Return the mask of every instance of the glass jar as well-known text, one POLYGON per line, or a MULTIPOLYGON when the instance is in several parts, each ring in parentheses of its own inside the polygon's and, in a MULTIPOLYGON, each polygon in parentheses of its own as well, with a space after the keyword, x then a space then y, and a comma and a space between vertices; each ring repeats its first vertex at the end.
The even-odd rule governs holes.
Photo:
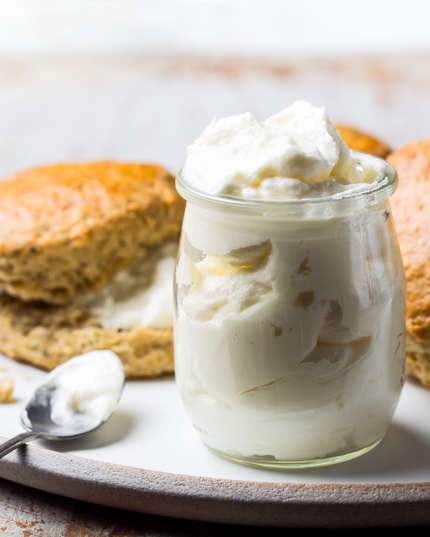
POLYGON ((393 416, 404 381, 405 339, 405 276, 388 199, 397 185, 396 171, 388 164, 375 190, 340 199, 294 200, 283 201, 247 200, 224 196, 214 197, 192 190, 178 173, 177 190, 188 201, 185 215, 175 278, 175 358, 176 376, 182 399, 201 440, 213 450, 230 459, 247 464, 269 467, 304 467, 330 464, 354 458, 368 451, 380 442, 393 416))

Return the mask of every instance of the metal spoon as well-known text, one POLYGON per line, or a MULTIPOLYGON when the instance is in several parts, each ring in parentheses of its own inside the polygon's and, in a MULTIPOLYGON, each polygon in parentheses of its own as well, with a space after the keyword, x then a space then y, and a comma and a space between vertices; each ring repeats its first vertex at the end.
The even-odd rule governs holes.
MULTIPOLYGON (((117 399, 115 407, 111 409, 110 413, 101 418, 90 413, 69 413, 65 422, 60 423, 53 418, 53 406, 57 402, 55 381, 58 376, 57 370, 63 368, 62 375, 68 374, 64 369, 69 363, 81 357, 79 356, 53 370, 46 378, 44 383, 34 392, 20 416, 22 426, 28 431, 20 434, 0 445, 0 459, 18 447, 32 440, 40 438, 51 440, 66 440, 75 439, 91 433, 103 425, 110 417, 116 408, 122 393, 125 382, 125 375, 123 375, 121 388, 117 390, 117 399)), ((112 351, 94 351, 82 356, 82 358, 91 355, 104 353, 112 351)))

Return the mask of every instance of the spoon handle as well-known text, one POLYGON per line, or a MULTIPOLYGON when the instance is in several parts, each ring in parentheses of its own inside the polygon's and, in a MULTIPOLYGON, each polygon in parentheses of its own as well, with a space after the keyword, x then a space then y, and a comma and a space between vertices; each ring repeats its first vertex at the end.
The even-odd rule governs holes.
POLYGON ((0 459, 18 447, 26 443, 39 437, 41 433, 29 432, 24 432, 8 440, 4 443, 0 445, 0 459))

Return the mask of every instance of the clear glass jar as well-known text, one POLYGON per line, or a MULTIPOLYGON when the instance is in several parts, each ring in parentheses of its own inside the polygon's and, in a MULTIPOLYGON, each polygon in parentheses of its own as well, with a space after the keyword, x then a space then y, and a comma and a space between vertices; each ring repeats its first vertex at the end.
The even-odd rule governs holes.
POLYGON ((383 437, 394 413, 404 381, 405 337, 405 276, 388 199, 398 183, 395 170, 388 164, 376 190, 341 199, 271 201, 209 196, 192 190, 178 174, 177 191, 188 200, 175 276, 175 352, 176 376, 183 402, 202 441, 215 451, 233 460, 247 464, 270 467, 304 467, 330 464, 354 458, 373 448, 383 437))

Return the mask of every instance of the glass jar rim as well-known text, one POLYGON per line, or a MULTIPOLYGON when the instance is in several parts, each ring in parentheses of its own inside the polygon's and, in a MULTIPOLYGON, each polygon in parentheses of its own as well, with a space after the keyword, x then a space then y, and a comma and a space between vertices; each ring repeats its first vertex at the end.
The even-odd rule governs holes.
MULTIPOLYGON (((176 188, 179 194, 186 200, 198 206, 216 211, 261 216, 285 216, 289 215, 300 216, 303 212, 308 217, 328 217, 363 210, 386 201, 396 190, 398 181, 397 173, 393 166, 380 157, 373 157, 384 162, 385 169, 377 181, 377 186, 368 190, 363 190, 336 198, 330 197, 281 200, 253 199, 241 198, 228 195, 213 195, 201 192, 187 184, 182 177, 182 168, 178 173, 176 179, 176 188)), ((351 150, 352 155, 358 157, 364 153, 351 150)))

